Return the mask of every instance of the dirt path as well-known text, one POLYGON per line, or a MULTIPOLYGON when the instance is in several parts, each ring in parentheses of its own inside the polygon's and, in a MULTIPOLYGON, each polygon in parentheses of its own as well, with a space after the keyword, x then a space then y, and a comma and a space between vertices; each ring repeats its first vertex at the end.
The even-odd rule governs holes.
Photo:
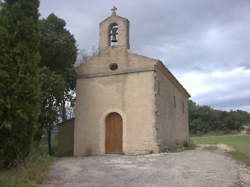
POLYGON ((176 153, 160 154, 156 154, 141 156, 106 155, 102 156, 64 158, 55 163, 51 168, 50 172, 50 176, 46 183, 41 186, 46 187, 97 187, 165 187, 227 187, 248 186, 247 183, 243 184, 243 180, 248 180, 250 175, 249 169, 248 170, 231 159, 221 154, 211 152, 196 150, 176 153))

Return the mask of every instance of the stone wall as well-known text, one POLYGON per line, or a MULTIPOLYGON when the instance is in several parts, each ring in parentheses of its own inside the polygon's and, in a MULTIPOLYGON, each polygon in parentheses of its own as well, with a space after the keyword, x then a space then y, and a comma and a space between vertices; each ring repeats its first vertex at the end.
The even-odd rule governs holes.
POLYGON ((174 82, 169 81, 172 79, 166 77, 164 73, 165 70, 156 66, 155 77, 155 84, 156 106, 156 122, 157 136, 157 140, 160 150, 164 150, 164 149, 181 145, 189 139, 188 116, 188 106, 187 101, 188 97, 186 93, 182 89, 178 89, 174 82))

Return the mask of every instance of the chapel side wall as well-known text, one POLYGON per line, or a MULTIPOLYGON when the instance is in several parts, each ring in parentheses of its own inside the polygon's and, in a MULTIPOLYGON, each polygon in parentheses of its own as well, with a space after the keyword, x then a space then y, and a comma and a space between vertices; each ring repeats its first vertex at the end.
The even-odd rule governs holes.
POLYGON ((156 109, 157 107, 156 116, 157 139, 160 150, 164 150, 164 149, 181 145, 189 139, 188 116, 188 108, 187 97, 167 78, 160 70, 156 69, 155 75, 155 79, 156 109), (175 101, 173 100, 175 96, 175 101))
POLYGON ((155 120, 154 111, 155 107, 154 94, 154 71, 143 72, 92 78, 83 78, 77 79, 77 95, 76 108, 75 131, 75 140, 74 155, 83 155, 88 153, 97 154, 105 154, 105 117, 111 112, 117 112, 122 116, 123 124, 123 152, 126 154, 132 154, 147 153, 151 151, 157 152, 158 148, 156 144, 156 134, 154 126, 155 120))

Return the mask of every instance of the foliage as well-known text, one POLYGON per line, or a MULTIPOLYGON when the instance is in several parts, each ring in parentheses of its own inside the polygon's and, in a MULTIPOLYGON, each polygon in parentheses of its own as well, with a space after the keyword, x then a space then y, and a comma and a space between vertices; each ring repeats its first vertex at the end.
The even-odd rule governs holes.
MULTIPOLYGON (((50 70, 54 72, 58 75, 61 76, 64 81, 64 91, 60 93, 62 96, 60 100, 57 101, 61 103, 61 109, 64 110, 65 108, 65 103, 68 102, 73 104, 74 100, 74 94, 72 94, 72 90, 74 91, 75 87, 76 73, 75 73, 73 65, 76 60, 77 52, 76 42, 73 35, 65 28, 66 24, 64 20, 59 18, 53 14, 51 14, 45 19, 41 20, 40 24, 42 36, 40 48, 41 60, 41 66, 47 67, 50 70)), ((65 111, 62 111, 63 115, 64 115, 65 115, 65 111)), ((62 116, 63 119, 65 116, 62 116)))
POLYGON ((41 20, 41 30, 42 36, 40 48, 40 53, 42 58, 41 61, 41 65, 47 67, 51 70, 62 76, 65 81, 64 85, 65 93, 75 89, 75 81, 76 75, 73 66, 76 59, 77 53, 76 42, 73 35, 65 28, 66 24, 65 21, 57 17, 53 14, 51 14, 45 19, 41 20))
POLYGON ((40 111, 40 104, 41 88, 40 79, 41 81, 40 71, 38 65, 40 58, 38 50, 39 46, 39 29, 38 20, 39 14, 38 12, 39 0, 7 0, 1 4, 0 19, 0 101, 0 135, 1 139, 0 144, 0 165, 3 161, 6 168, 7 167, 14 164, 15 160, 19 160, 25 158, 29 154, 33 136, 36 130, 38 118, 40 111))
POLYGON ((190 133, 193 134, 204 134, 210 132, 221 132, 228 133, 234 131, 239 131, 244 124, 248 122, 250 122, 250 114, 247 112, 240 110, 226 112, 226 111, 215 110, 208 106, 201 106, 197 105, 194 101, 189 100, 189 121, 190 133))
POLYGON ((64 90, 64 81, 62 77, 54 72, 45 67, 44 66, 42 73, 42 88, 43 92, 42 99, 42 104, 41 113, 39 117, 40 127, 39 132, 38 130, 35 138, 39 140, 44 132, 44 131, 47 132, 48 142, 48 151, 50 155, 52 154, 51 141, 51 131, 56 123, 57 123, 59 119, 58 117, 60 114, 60 101, 62 98, 62 94, 64 90))
POLYGON ((43 146, 45 145, 41 144, 39 148, 35 147, 37 148, 32 149, 31 154, 22 162, 15 168, 10 169, 8 170, 4 169, 0 170, 0 187, 10 187, 14 186, 25 187, 37 186, 37 184, 41 184, 46 177, 48 172, 47 171, 49 165, 56 161, 56 158, 52 157, 47 154, 44 153, 43 146))
POLYGON ((39 0, 6 0, 1 4, 0 19, 0 110, 0 135, 1 139, 0 146, 0 164, 7 166, 13 165, 17 161, 25 158, 29 154, 32 143, 34 139, 39 142, 44 132, 47 132, 49 151, 51 155, 51 130, 58 121, 60 114, 64 120, 66 113, 65 104, 66 102, 74 104, 74 94, 76 75, 73 66, 76 59, 77 51, 74 37, 69 31, 65 29, 66 22, 53 14, 49 15, 47 19, 39 20, 39 15, 38 10, 39 4, 39 0))
POLYGON ((70 32, 65 29, 65 21, 57 17, 53 14, 50 14, 47 18, 40 21, 41 35, 41 40, 40 49, 41 59, 40 66, 43 70, 43 84, 42 88, 43 93, 42 104, 42 112, 39 119, 41 125, 40 130, 36 136, 36 139, 39 140, 45 128, 48 136, 48 141, 49 153, 52 154, 51 145, 51 131, 53 127, 58 121, 61 114, 62 120, 66 120, 66 114, 65 103, 68 102, 72 104, 74 103, 74 95, 71 91, 75 89, 75 84, 76 76, 73 65, 76 59, 77 49, 75 44, 75 40, 73 36, 70 32))
POLYGON ((191 140, 193 143, 198 144, 225 144, 230 146, 234 148, 235 150, 228 153, 230 155, 235 159, 244 163, 248 166, 250 166, 250 135, 226 135, 222 136, 218 136, 198 137, 192 137, 191 140))

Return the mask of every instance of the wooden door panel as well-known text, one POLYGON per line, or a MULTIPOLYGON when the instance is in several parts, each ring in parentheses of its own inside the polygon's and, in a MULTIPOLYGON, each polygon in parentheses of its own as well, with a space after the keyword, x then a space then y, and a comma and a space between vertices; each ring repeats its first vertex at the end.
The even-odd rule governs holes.
POLYGON ((105 141, 106 153, 122 153, 122 120, 121 116, 117 113, 110 113, 106 118, 106 136, 105 141))

